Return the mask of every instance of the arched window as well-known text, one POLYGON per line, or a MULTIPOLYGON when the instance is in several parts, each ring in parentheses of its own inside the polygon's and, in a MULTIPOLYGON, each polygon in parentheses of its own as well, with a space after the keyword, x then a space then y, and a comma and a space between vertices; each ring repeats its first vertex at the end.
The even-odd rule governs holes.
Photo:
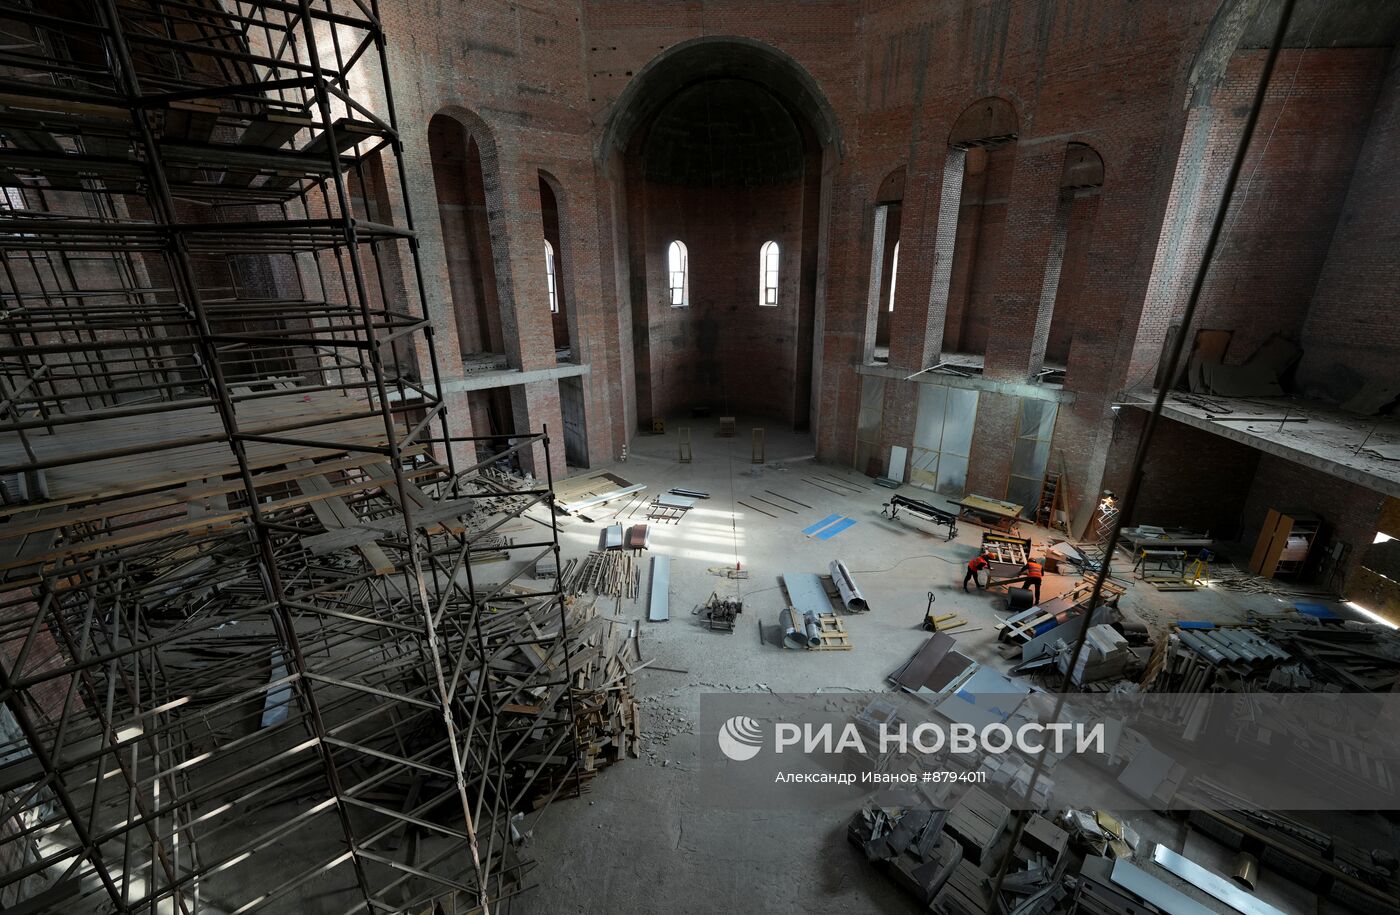
POLYGON ((895 293, 895 287, 897 275, 899 252, 899 242, 896 241, 892 253, 890 272, 890 280, 887 310, 892 313, 894 309, 895 293))
POLYGON ((688 256, 686 246, 678 240, 672 242, 668 249, 668 276, 669 298, 670 305, 674 307, 683 307, 688 306, 688 256))
POLYGON ((760 306, 776 306, 778 299, 779 247, 775 241, 767 241, 762 247, 760 253, 760 306))
POLYGON ((551 313, 558 313, 558 301, 556 284, 555 257, 554 249, 551 243, 547 239, 545 243, 547 284, 548 300, 551 313))

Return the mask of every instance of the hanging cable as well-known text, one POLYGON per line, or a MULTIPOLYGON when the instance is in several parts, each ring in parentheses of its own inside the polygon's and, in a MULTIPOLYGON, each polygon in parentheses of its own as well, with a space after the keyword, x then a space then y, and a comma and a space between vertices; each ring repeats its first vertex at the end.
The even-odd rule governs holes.
MULTIPOLYGON (((1221 236, 1230 205, 1259 117, 1263 102, 1293 11, 1295 0, 1283 0, 1282 9, 1241 136, 1222 191, 1221 201, 1214 215, 1210 231, 1182 318, 1182 329, 1172 344, 1165 378, 1168 382, 1158 388, 1139 441, 1120 511, 1113 523, 1104 558, 1097 572, 1082 626, 1075 641, 1051 718, 1052 722, 1059 722, 1066 698, 1073 686, 1073 674, 1087 640, 1090 615, 1100 599, 1125 519, 1130 516, 1139 492, 1146 457, 1170 387, 1170 380, 1176 377, 1186 337, 1199 302, 1202 289, 1221 236)), ((1007 869, 1024 829, 1027 817, 1017 817, 1009 845, 999 864, 993 883, 992 901, 998 901, 1007 869)), ((1023 809, 1028 807, 1044 770, 1046 753, 1044 747, 1038 754, 1022 800, 1023 809)))

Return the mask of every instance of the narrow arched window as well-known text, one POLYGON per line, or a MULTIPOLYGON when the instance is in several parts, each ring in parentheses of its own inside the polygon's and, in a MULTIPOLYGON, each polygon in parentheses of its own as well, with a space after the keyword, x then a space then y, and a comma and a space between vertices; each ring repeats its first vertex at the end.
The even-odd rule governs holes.
POLYGON ((672 242, 668 249, 668 274, 669 302, 672 307, 683 307, 688 306, 688 256, 686 246, 678 240, 672 242))
POLYGON ((554 248, 547 239, 545 243, 547 288, 549 306, 551 313, 558 313, 558 299, 557 292, 554 248))
POLYGON ((779 247, 775 241, 767 241, 762 247, 760 253, 760 306, 776 306, 778 301, 779 251, 779 247))
POLYGON ((897 275, 899 252, 899 242, 896 241, 892 253, 890 272, 890 280, 887 309, 889 312, 893 312, 895 299, 895 287, 897 275))

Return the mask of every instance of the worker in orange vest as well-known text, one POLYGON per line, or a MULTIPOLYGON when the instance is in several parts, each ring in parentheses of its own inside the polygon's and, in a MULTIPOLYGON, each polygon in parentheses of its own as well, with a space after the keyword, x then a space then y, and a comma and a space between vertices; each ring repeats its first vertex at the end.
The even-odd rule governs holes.
POLYGON ((980 591, 984 587, 978 574, 981 570, 989 567, 989 558, 985 553, 980 553, 969 561, 963 583, 963 590, 967 593, 969 580, 975 581, 980 591))
POLYGON ((1019 574, 1026 579, 1027 585, 1034 593, 1036 606, 1040 604, 1041 598, 1041 588, 1043 576, 1043 564, 1029 557, 1027 562, 1020 570, 1019 574))

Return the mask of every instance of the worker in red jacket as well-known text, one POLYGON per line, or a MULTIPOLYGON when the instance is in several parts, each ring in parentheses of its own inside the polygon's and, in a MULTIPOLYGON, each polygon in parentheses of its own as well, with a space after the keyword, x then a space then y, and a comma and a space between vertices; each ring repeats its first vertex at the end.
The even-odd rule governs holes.
POLYGON ((978 574, 981 570, 989 567, 989 557, 984 553, 980 553, 969 561, 963 583, 963 591, 968 592, 968 583, 970 580, 975 582, 980 590, 984 587, 978 574))
POLYGON ((1036 605, 1040 605, 1041 597, 1041 588, 1043 576, 1043 564, 1029 557, 1027 563, 1021 568, 1019 573, 1026 581, 1027 587, 1033 590, 1036 605))

